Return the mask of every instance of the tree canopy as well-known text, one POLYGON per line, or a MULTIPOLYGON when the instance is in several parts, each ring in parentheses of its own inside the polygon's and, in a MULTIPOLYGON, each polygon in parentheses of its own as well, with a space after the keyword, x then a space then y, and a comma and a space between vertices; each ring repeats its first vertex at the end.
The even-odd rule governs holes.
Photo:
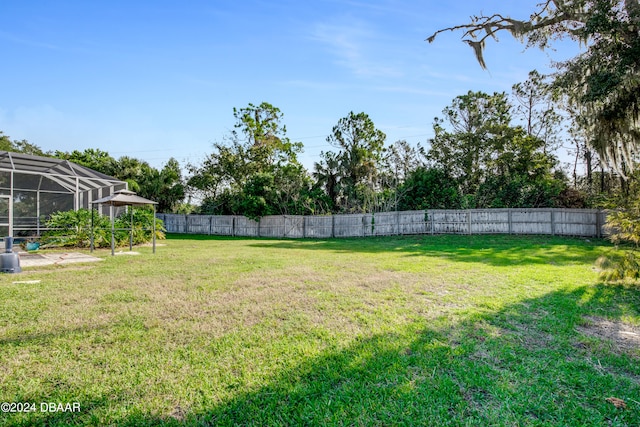
POLYGON ((158 212, 172 212, 185 197, 185 189, 178 161, 172 158, 159 170, 151 166, 145 161, 127 156, 123 156, 116 160, 108 152, 97 149, 87 149, 83 151, 75 150, 71 152, 56 151, 52 157, 64 159, 127 182, 129 189, 136 192, 141 196, 158 202, 158 212))
POLYGON ((5 151, 22 153, 31 155, 46 156, 48 153, 43 152, 41 148, 34 144, 30 143, 26 140, 11 140, 11 138, 0 131, 0 150, 5 151))
POLYGON ((341 209, 348 212, 365 211, 372 208, 371 204, 373 195, 377 189, 382 157, 386 135, 375 127, 374 123, 365 112, 357 113, 351 112, 345 117, 341 118, 333 128, 331 134, 325 139, 328 143, 339 150, 338 154, 323 153, 324 163, 316 166, 316 172, 329 168, 332 161, 338 161, 340 197, 341 209))
POLYGON ((306 208, 306 198, 305 193, 310 187, 308 175, 297 159, 297 155, 302 149, 302 143, 292 142, 286 135, 286 128, 283 123, 283 114, 278 108, 266 102, 256 105, 249 103, 247 107, 233 110, 236 123, 232 132, 224 141, 213 143, 213 152, 206 157, 201 165, 190 165, 191 177, 187 183, 195 189, 204 200, 203 209, 204 213, 240 213, 252 218, 273 214, 291 214, 304 212, 306 208))
MULTIPOLYGON (((512 107, 505 93, 488 94, 472 91, 454 98, 451 105, 442 110, 446 120, 436 118, 434 125, 435 136, 431 140, 427 158, 435 168, 442 168, 442 174, 433 173, 428 177, 441 179, 443 175, 457 181, 459 194, 463 199, 463 206, 468 208, 537 207, 552 205, 554 197, 558 196, 563 186, 562 182, 554 177, 557 159, 545 151, 545 142, 531 134, 521 127, 512 125, 512 107)), ((450 196, 445 200, 455 200, 450 196)))
POLYGON ((497 39, 497 34, 505 31, 530 47, 549 48, 557 39, 568 38, 582 44, 585 48, 584 52, 573 58, 557 65, 559 71, 554 75, 553 87, 558 93, 562 94, 577 112, 577 118, 588 131, 591 145, 620 172, 632 168, 640 143, 640 4, 638 0, 546 0, 537 6, 528 19, 516 19, 499 13, 474 15, 469 23, 437 30, 426 41, 433 42, 438 34, 447 31, 463 31, 463 41, 471 46, 481 67, 487 68, 483 55, 486 40, 490 38, 497 39))

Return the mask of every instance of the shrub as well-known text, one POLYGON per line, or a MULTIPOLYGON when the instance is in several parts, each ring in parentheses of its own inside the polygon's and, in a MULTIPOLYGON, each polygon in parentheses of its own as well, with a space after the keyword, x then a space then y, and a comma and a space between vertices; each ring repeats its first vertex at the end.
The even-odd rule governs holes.
POLYGON ((439 209, 452 209, 461 208, 463 204, 462 198, 459 193, 457 184, 444 170, 437 168, 433 168, 419 167, 410 173, 405 181, 398 190, 400 196, 399 205, 399 209, 406 210, 439 209))
MULTIPOLYGON (((51 229, 44 233, 42 239, 43 245, 51 247, 71 247, 86 248, 90 247, 91 237, 91 211, 86 208, 75 211, 55 212, 46 222, 46 227, 51 229)), ((116 246, 129 245, 129 228, 133 229, 133 241, 135 245, 151 241, 152 237, 153 214, 151 210, 143 208, 135 208, 133 218, 133 227, 131 227, 131 220, 130 213, 126 212, 115 220, 114 225, 115 230, 114 237, 116 246)), ((111 243, 111 222, 109 217, 100 214, 94 209, 93 218, 93 235, 95 247, 109 247, 111 243)), ((156 239, 165 239, 165 231, 163 221, 156 218, 156 239)))
MULTIPOLYGON (((135 208, 133 212, 133 225, 131 224, 131 213, 124 213, 115 220, 115 229, 125 229, 123 241, 118 241, 120 245, 126 245, 129 241, 129 233, 128 229, 132 227, 133 233, 133 243, 138 244, 149 243, 152 239, 152 231, 154 215, 152 210, 147 208, 135 208)), ((164 239, 166 230, 162 220, 155 218, 156 228, 156 239, 164 239)))
POLYGON ((616 257, 608 256, 603 256, 598 259, 597 264, 602 270, 601 279, 605 281, 618 281, 626 279, 631 279, 635 280, 640 278, 640 257, 637 252, 640 247, 640 202, 635 202, 625 210, 615 211, 609 214, 604 228, 610 233, 609 238, 616 246, 622 244, 627 246, 624 255, 616 257))
POLYGON ((618 282, 626 279, 635 280, 640 279, 640 260, 635 251, 628 250, 621 256, 602 256, 597 259, 596 264, 601 270, 600 278, 606 282, 618 282))

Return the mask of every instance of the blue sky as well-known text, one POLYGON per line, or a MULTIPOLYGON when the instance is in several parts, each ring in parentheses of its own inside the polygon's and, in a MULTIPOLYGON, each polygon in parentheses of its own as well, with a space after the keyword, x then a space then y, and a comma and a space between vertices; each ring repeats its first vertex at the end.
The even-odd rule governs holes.
POLYGON ((578 47, 563 42, 554 53, 527 49, 504 33, 497 44, 489 41, 486 56, 489 72, 480 69, 469 47, 454 33, 441 34, 433 45, 423 40, 437 29, 466 22, 471 14, 500 12, 525 19, 539 0, 461 0, 452 2, 396 0, 236 1, 94 0, 3 0, 0 4, 0 49, 4 61, 0 84, 0 130, 14 139, 26 139, 47 151, 98 148, 117 158, 124 155, 140 158, 159 168, 172 156, 182 163, 196 163, 233 129, 233 109, 266 101, 281 109, 290 139, 304 143, 305 151, 299 159, 310 169, 322 150, 331 150, 325 140, 338 120, 351 112, 366 112, 391 143, 402 138, 413 144, 424 143, 432 136, 432 121, 454 97, 472 90, 509 92, 512 84, 525 80, 530 70, 548 71, 550 62, 575 55, 578 47))

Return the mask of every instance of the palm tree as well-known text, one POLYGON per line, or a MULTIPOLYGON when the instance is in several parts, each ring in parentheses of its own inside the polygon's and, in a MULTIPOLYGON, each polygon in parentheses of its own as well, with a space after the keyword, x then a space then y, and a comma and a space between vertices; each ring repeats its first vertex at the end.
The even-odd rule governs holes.
POLYGON ((321 152, 322 161, 314 163, 314 171, 312 175, 316 182, 316 185, 321 186, 332 202, 332 208, 338 207, 338 200, 340 192, 340 184, 342 164, 338 154, 331 152, 321 152))

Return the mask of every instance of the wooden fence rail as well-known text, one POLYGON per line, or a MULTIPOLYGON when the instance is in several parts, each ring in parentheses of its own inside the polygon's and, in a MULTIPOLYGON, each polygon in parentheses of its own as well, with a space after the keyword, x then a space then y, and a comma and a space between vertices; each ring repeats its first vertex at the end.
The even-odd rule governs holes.
POLYGON ((288 238, 316 238, 432 234, 528 234, 597 237, 602 237, 605 233, 603 227, 607 212, 590 209, 513 209, 434 210, 428 210, 321 216, 300 216, 286 215, 262 217, 258 222, 242 216, 220 215, 199 215, 157 214, 158 218, 163 220, 168 233, 200 234, 234 236, 288 238))

